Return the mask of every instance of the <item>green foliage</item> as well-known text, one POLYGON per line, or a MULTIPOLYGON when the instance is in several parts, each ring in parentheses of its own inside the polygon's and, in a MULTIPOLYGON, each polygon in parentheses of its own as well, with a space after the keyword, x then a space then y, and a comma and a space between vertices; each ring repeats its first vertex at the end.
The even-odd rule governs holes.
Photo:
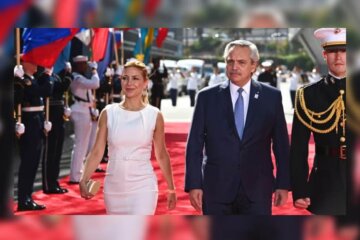
POLYGON ((297 53, 281 55, 271 57, 274 61, 275 66, 276 65, 283 65, 287 66, 288 69, 292 69, 294 66, 298 66, 304 70, 305 71, 311 71, 314 66, 314 64, 310 57, 305 53, 303 52, 299 52, 301 53, 297 53))
POLYGON ((198 41, 194 43, 194 44, 190 46, 190 52, 193 53, 208 52, 212 52, 221 45, 221 40, 215 38, 209 37, 205 37, 207 38, 202 38, 198 41))

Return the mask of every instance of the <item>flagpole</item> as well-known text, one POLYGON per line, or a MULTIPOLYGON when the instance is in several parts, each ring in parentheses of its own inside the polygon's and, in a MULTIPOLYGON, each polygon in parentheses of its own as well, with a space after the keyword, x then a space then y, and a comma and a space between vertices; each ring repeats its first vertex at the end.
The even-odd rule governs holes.
MULTIPOLYGON (((16 28, 16 63, 18 67, 20 64, 20 29, 18 28, 16 28)), ((17 119, 18 123, 21 123, 22 121, 21 102, 17 106, 17 119)))
MULTIPOLYGON (((90 28, 90 49, 89 47, 90 53, 90 60, 92 63, 93 59, 93 30, 94 29, 90 28)), ((94 89, 92 90, 94 98, 93 104, 93 108, 96 109, 96 100, 97 102, 96 95, 96 89, 94 89)))
MULTIPOLYGON (((19 66, 20 64, 20 28, 16 28, 15 34, 16 42, 16 65, 19 66)), ((21 118, 21 113, 22 115, 21 108, 21 104, 20 102, 17 106, 17 123, 20 124, 21 124, 22 119, 21 118)), ((15 135, 19 138, 21 134, 16 133, 18 134, 15 135)), ((25 127, 24 128, 25 130, 25 127)))
POLYGON ((124 66, 124 31, 122 30, 120 31, 121 35, 121 65, 124 66))
MULTIPOLYGON (((116 66, 115 72, 117 70, 119 63, 119 59, 117 47, 116 41, 115 30, 115 28, 112 35, 113 39, 113 44, 115 56, 116 66)), ((110 97, 113 101, 114 88, 113 90, 114 81, 113 83, 114 79, 112 76, 111 81, 111 92, 110 97)), ((122 41, 121 39, 121 46, 123 42, 122 41)))
MULTIPOLYGON (((114 30, 112 35, 114 44, 113 43, 115 56, 116 63, 116 67, 117 67, 119 63, 119 59, 118 54, 117 47, 116 43, 115 30, 114 30)), ((122 40, 121 43, 122 44, 123 44, 122 40)))
POLYGON ((141 29, 140 27, 138 31, 140 32, 138 32, 140 41, 139 47, 140 51, 140 54, 143 55, 142 43, 143 45, 142 41, 141 36, 142 38, 141 29))

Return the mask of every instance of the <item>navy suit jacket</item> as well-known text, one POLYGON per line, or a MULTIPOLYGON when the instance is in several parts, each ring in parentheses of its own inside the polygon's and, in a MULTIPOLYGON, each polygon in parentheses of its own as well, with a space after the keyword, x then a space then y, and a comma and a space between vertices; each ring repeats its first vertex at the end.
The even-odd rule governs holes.
POLYGON ((230 92, 229 81, 201 90, 198 95, 190 131, 188 138, 186 153, 185 191, 188 192, 192 189, 203 189, 203 197, 208 201, 227 203, 234 201, 241 184, 248 198, 254 201, 267 201, 271 196, 274 189, 289 189, 290 185, 289 174, 289 140, 282 102, 281 91, 253 80, 251 81, 249 105, 243 136, 243 140, 239 138, 236 128, 230 92), (273 173, 273 167, 271 155, 271 145, 276 159, 277 174, 275 179, 273 173))

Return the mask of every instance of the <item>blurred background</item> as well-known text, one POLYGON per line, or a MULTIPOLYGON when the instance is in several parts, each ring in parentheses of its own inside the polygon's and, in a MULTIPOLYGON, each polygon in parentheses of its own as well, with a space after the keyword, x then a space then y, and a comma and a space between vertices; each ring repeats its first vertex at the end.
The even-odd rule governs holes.
POLYGON ((12 89, 13 69, 15 64, 14 35, 14 27, 108 27, 129 28, 124 35, 125 58, 131 57, 139 27, 161 27, 170 29, 162 48, 153 47, 152 54, 165 60, 198 59, 204 60, 201 84, 206 85, 207 67, 222 61, 221 56, 224 45, 231 40, 241 38, 256 42, 264 61, 270 59, 280 68, 278 74, 285 77, 296 65, 300 65, 305 73, 310 76, 315 66, 321 74, 326 70, 319 55, 319 45, 312 40, 313 29, 319 27, 347 27, 349 77, 347 82, 348 90, 354 92, 355 100, 346 102, 353 133, 359 136, 360 86, 359 74, 360 62, 359 57, 360 31, 358 25, 360 21, 360 2, 353 0, 306 0, 299 3, 293 0, 264 1, 260 0, 245 1, 225 0, 221 1, 209 0, 173 1, 167 0, 99 0, 3 0, 0 4, 1 21, 0 34, 0 152, 1 156, 0 181, 0 216, 8 221, 0 223, 1 239, 27 239, 31 236, 36 239, 92 239, 101 239, 109 233, 110 237, 131 235, 127 238, 123 237, 118 239, 216 239, 225 239, 220 237, 222 233, 227 232, 227 239, 359 239, 360 167, 360 144, 358 140, 352 146, 354 150, 349 162, 349 217, 283 217, 269 225, 275 218, 246 218, 238 217, 225 219, 201 217, 158 217, 133 219, 124 216, 125 221, 107 216, 100 216, 88 218, 60 216, 24 217, 14 217, 9 201, 13 193, 13 180, 15 154, 13 148, 8 146, 15 143, 14 133, 12 89), (102 226, 97 224, 105 219, 109 222, 102 226), (238 227, 244 225, 244 230, 238 227))

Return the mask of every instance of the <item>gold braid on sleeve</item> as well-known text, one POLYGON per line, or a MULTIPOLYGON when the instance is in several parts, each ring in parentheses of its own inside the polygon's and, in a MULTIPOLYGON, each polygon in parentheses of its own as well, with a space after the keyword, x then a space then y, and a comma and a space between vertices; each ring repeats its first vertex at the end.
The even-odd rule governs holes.
POLYGON ((338 98, 324 111, 320 112, 316 112, 309 109, 306 105, 304 94, 304 88, 300 88, 296 93, 295 102, 295 113, 298 118, 302 124, 312 131, 316 133, 322 134, 326 134, 330 132, 335 129, 337 134, 339 122, 342 121, 342 126, 343 134, 341 135, 345 136, 345 123, 346 119, 345 112, 345 104, 343 98, 344 90, 340 90, 340 94, 338 98), (334 120, 330 127, 323 129, 319 127, 314 127, 313 124, 314 123, 318 125, 323 125, 331 122, 332 118, 334 120), (299 108, 301 108, 307 117, 310 120, 310 124, 303 118, 299 112, 299 108))

